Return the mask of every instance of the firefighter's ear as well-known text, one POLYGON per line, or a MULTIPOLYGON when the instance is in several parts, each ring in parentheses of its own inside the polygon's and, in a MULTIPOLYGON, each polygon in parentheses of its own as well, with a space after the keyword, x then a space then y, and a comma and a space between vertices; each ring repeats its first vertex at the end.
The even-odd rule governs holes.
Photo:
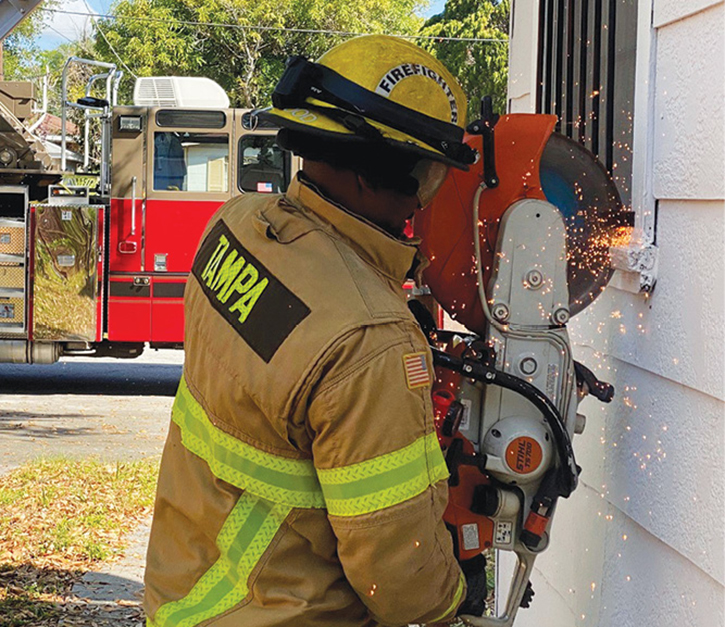
POLYGON ((358 201, 365 207, 375 206, 379 201, 380 187, 362 174, 356 174, 358 201))
POLYGON ((370 182, 364 175, 360 174, 356 174, 359 192, 375 193, 377 190, 377 186, 370 182))

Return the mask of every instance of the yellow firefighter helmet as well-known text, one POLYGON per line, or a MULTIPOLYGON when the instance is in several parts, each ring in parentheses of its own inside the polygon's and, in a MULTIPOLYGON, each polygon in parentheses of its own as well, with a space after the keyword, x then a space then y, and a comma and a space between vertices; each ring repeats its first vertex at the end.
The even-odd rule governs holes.
POLYGON ((456 79, 437 59, 419 47, 401 39, 383 35, 368 35, 349 40, 329 50, 315 64, 300 56, 289 58, 285 72, 272 95, 273 107, 265 114, 284 128, 318 136, 322 139, 355 143, 379 142, 426 160, 431 160, 464 169, 475 160, 475 152, 463 142, 467 101, 456 79))

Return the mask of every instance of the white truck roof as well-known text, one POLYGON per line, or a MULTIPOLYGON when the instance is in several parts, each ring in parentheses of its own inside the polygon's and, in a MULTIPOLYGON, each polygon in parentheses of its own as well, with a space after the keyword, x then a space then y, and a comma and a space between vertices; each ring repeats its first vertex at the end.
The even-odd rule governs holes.
POLYGON ((134 88, 133 101, 135 106, 159 106, 171 108, 224 109, 229 108, 230 103, 227 95, 223 88, 213 80, 203 77, 141 77, 137 78, 134 88))

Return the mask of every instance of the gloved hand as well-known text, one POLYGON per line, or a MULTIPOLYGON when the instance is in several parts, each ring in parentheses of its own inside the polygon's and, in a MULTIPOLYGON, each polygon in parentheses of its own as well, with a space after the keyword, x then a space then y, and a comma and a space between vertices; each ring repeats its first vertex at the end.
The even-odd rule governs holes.
POLYGON ((486 557, 482 554, 470 559, 459 562, 467 583, 467 592, 465 600, 459 608, 458 613, 460 615, 482 616, 486 609, 487 588, 486 569, 486 557))
POLYGON ((486 563, 485 555, 481 554, 471 559, 459 562, 467 583, 467 591, 466 598, 457 611, 458 616, 445 622, 433 623, 428 623, 423 627, 464 627, 469 624, 462 619, 459 615, 482 616, 486 609, 485 599, 487 598, 486 563))

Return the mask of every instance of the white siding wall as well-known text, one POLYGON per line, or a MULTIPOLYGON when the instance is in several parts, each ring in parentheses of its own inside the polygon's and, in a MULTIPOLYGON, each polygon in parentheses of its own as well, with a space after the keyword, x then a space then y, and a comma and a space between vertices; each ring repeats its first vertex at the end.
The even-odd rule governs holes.
MULTIPOLYGON (((723 110, 725 106, 725 4, 710 0, 639 0, 648 5, 639 13, 653 20, 640 29, 639 53, 648 56, 654 85, 639 80, 636 86, 655 119, 634 119, 646 132, 638 146, 646 166, 635 172, 634 187, 643 190, 640 197, 658 201, 657 242, 659 249, 658 283, 650 297, 612 286, 570 325, 576 357, 615 385, 618 396, 609 407, 587 399, 581 408, 588 417, 587 431, 574 441, 579 463, 584 467, 580 489, 559 507, 554 523, 551 548, 539 559, 532 579, 537 593, 532 608, 521 612, 515 627, 723 627, 725 623, 725 467, 723 454, 725 427, 725 171, 723 110)), ((515 0, 509 99, 510 111, 534 111, 537 1, 515 0)), ((620 278, 613 284, 622 287, 632 283, 620 278)), ((638 211, 652 210, 638 202, 638 211)))

